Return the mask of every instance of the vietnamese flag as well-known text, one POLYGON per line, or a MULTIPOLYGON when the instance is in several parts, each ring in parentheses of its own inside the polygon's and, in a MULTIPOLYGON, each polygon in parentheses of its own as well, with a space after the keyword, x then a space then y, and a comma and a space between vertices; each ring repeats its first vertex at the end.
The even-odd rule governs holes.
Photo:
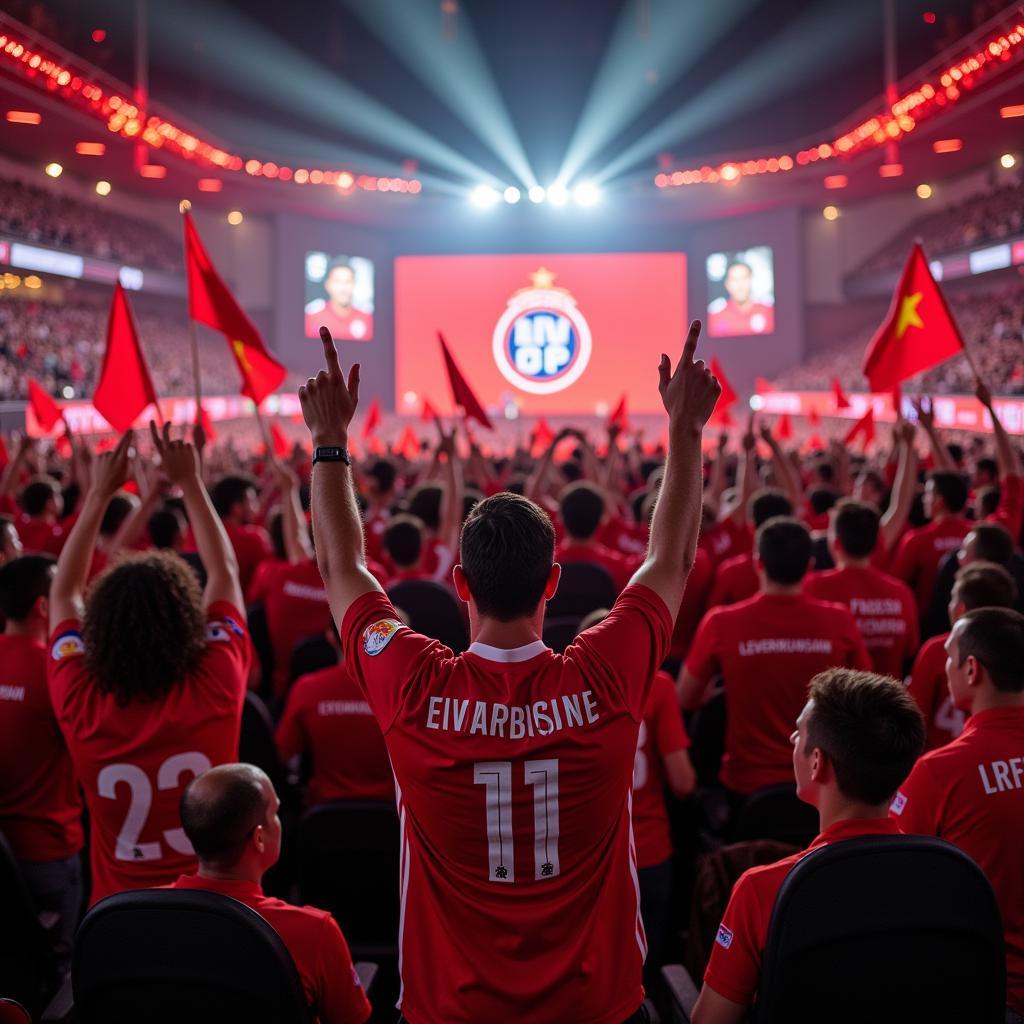
POLYGON ((621 397, 616 407, 609 415, 606 427, 609 431, 616 427, 623 432, 628 431, 629 423, 627 408, 627 397, 625 392, 621 397))
POLYGON ((29 377, 28 382, 29 403, 41 429, 47 432, 51 431, 62 419, 62 412, 52 397, 33 378, 29 377))
POLYGON ((449 380, 454 404, 461 407, 467 419, 474 419, 489 430, 494 428, 481 404, 465 379, 451 355, 442 333, 437 332, 449 380))
POLYGON ((187 211, 184 215, 185 257, 190 317, 227 337, 243 381, 241 393, 258 405, 282 383, 288 371, 267 350, 258 330, 240 306, 215 269, 201 242, 190 215, 187 211))
POLYGON ((381 423, 381 412, 378 398, 375 397, 372 401, 367 412, 367 416, 362 428, 362 436, 364 439, 369 437, 381 423))
POLYGON ((838 377, 832 377, 832 389, 835 399, 836 409, 845 409, 850 407, 849 398, 845 395, 838 377))
POLYGON ((903 271, 886 319, 870 342, 865 358, 863 371, 873 392, 883 392, 892 389, 895 385, 963 352, 963 340, 942 293, 932 276, 920 244, 915 243, 903 271))
POLYGON ((274 456, 278 458, 285 458, 289 456, 292 450, 292 445, 285 433, 278 423, 271 421, 270 426, 270 432, 274 456))
POLYGON ((865 413, 850 429, 844 438, 843 443, 848 446, 859 436, 863 437, 864 448, 875 438, 875 428, 873 407, 869 405, 865 413))
POLYGON ((157 405, 157 396, 139 340, 133 313, 126 293, 119 281, 115 286, 108 319, 105 351, 99 380, 94 391, 93 402, 96 409, 118 433, 126 432, 149 405, 157 405))
POLYGON ((217 435, 210 417, 205 407, 200 402, 198 413, 198 422, 205 433, 207 441, 211 442, 215 441, 217 435))

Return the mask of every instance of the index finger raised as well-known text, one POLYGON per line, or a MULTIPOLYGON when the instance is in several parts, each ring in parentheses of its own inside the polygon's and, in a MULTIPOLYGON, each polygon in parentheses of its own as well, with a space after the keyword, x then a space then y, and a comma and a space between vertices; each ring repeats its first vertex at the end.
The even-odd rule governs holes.
POLYGON ((341 376, 341 370, 340 363, 335 343, 330 331, 327 327, 322 325, 319 330, 320 337, 323 344, 325 360, 328 372, 332 376, 341 376))
POLYGON ((682 359, 687 365, 693 360, 702 325, 700 320, 692 320, 683 348, 682 359))
POLYGON ((158 453, 163 454, 164 446, 157 429, 155 421, 151 419, 149 425, 151 438, 154 448, 158 453))

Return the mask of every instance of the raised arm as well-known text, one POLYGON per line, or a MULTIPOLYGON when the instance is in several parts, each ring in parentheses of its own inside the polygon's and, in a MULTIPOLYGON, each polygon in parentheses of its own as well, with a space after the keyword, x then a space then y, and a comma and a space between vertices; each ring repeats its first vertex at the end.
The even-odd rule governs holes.
POLYGON ((0 499, 12 495, 16 488, 21 470, 38 448, 37 440, 26 435, 22 435, 19 440, 14 456, 8 462, 0 475, 0 499))
POLYGON ((887 552, 893 552, 907 522, 913 505, 917 482, 918 457, 914 442, 916 430, 913 424, 901 419, 894 433, 898 450, 896 475, 894 481, 889 506, 880 521, 880 528, 887 552))
POLYGON ((439 433, 439 442, 437 448, 437 457, 443 456, 442 475, 444 484, 439 515, 440 535, 441 544, 451 553, 453 558, 457 558, 464 502, 464 481, 461 463, 456 448, 456 427, 447 433, 438 417, 436 422, 439 433))
POLYGON ((721 386, 702 360, 693 361, 702 324, 696 319, 691 324, 679 364, 672 373, 669 357, 663 354, 659 367, 659 390, 669 418, 669 447, 660 494, 652 520, 647 558, 631 582, 647 586, 660 595, 674 621, 679 610, 687 578, 694 561, 701 516, 703 475, 701 442, 703 429, 721 392, 721 386))
POLYGON ((1001 479, 1007 476, 1024 476, 1024 465, 1011 440, 994 409, 990 389, 979 377, 976 381, 976 396, 989 413, 992 420, 999 474, 1001 479))
MULTIPOLYGON (((353 486, 351 468, 343 461, 317 462, 313 470, 311 489, 313 524, 317 560, 327 591, 332 614, 339 628, 350 605, 363 594, 382 589, 366 568, 363 530, 353 486)), ((321 326, 320 335, 323 344, 326 367, 299 389, 299 397, 305 422, 310 431, 314 447, 330 447, 347 448, 349 426, 358 404, 359 366, 354 364, 346 381, 342 373, 335 345, 328 328, 321 326)))
POLYGON ((292 468, 274 457, 270 463, 270 469, 277 486, 280 499, 285 553, 289 562, 296 563, 314 557, 300 502, 298 476, 292 468))
POLYGON ((130 431, 121 438, 115 449, 98 457, 94 466, 92 485, 82 504, 81 511, 61 551, 49 597, 49 626, 51 631, 65 619, 80 618, 84 615, 84 592, 102 519, 111 498, 127 479, 129 464, 128 451, 134 437, 130 431))
POLYGON ((941 471, 952 471, 956 468, 946 446, 938 435, 934 420, 934 405, 928 396, 912 399, 912 404, 917 414, 918 420, 928 437, 935 469, 941 471))
POLYGON ((245 605, 239 578, 237 558, 223 525, 214 509, 202 480, 199 455, 194 445, 183 440, 171 440, 170 424, 165 422, 162 434, 158 433, 154 422, 150 420, 150 430, 154 448, 160 457, 163 471, 171 483, 181 489, 187 515, 195 539, 197 551, 207 575, 207 581, 204 593, 204 604, 208 607, 218 601, 229 602, 240 614, 245 615, 245 605))
POLYGON ((714 509, 717 518, 719 512, 722 496, 726 486, 726 478, 725 467, 728 439, 728 432, 723 429, 719 435, 714 458, 711 465, 711 471, 707 491, 704 498, 714 509))
POLYGON ((803 505, 803 487, 799 475, 774 436, 769 425, 761 424, 761 437, 771 450, 772 458, 772 464, 777 484, 785 492, 793 507, 795 514, 799 515, 803 505))

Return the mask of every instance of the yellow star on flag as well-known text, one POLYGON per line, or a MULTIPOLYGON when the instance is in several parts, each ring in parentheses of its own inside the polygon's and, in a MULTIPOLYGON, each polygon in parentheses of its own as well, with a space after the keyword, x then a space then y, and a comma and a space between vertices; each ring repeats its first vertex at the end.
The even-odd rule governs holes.
POLYGON ((923 297, 923 292, 916 292, 906 296, 902 299, 899 311, 896 329, 896 338, 902 338, 908 328, 912 326, 921 329, 924 325, 917 308, 923 297))
POLYGON ((232 348, 240 365, 246 373, 251 373, 253 368, 246 354, 246 347, 242 341, 236 339, 231 341, 232 348))

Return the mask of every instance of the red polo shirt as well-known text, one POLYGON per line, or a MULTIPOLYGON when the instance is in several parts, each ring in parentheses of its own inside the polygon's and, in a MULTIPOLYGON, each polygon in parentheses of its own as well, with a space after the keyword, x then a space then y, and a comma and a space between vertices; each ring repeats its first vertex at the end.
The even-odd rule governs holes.
POLYGON ((265 529, 255 525, 237 525, 230 523, 223 523, 235 553, 238 564, 240 581, 243 593, 247 592, 251 581, 260 563, 273 555, 270 539, 265 529))
POLYGON ((701 620, 708 606, 708 594, 711 589, 715 570, 713 560, 706 550, 698 547, 695 556, 695 560, 688 577, 674 628, 670 657, 683 659, 688 652, 701 620))
POLYGON ((253 881, 210 879, 194 875, 181 875, 169 888, 208 891, 231 897, 259 913, 279 935, 290 953, 302 983, 308 1003, 321 1024, 363 1024, 371 1015, 371 1008, 353 965, 347 944, 337 924, 328 912, 307 906, 299 907, 263 894, 261 886, 253 881))
POLYGON ((59 555, 70 527, 61 522, 52 523, 44 519, 33 519, 23 514, 17 520, 16 527, 24 549, 26 553, 35 553, 59 555))
POLYGON ((919 610, 924 612, 931 599, 941 560, 950 552, 958 550, 964 537, 970 531, 972 524, 961 515, 951 515, 910 531, 904 535, 896 549, 891 566, 892 574, 908 583, 915 593, 919 610))
POLYGON ((1024 706, 985 710, 969 717, 960 736, 941 748, 927 753, 919 760, 893 801, 891 812, 904 832, 938 836, 961 848, 983 869, 995 893, 1003 922, 1007 959, 1007 1004, 1019 1014, 1024 1013, 1024 858, 1021 853, 1024 848, 1024 706))
POLYGON ((806 701, 811 677, 833 665, 867 669, 872 666, 852 616, 846 608, 800 595, 759 594, 746 602, 710 611, 701 623, 686 662, 687 672, 707 684, 719 673, 724 679, 727 707, 726 739, 720 778, 723 785, 739 793, 750 793, 761 787, 792 781, 792 748, 790 740, 798 716, 806 701))
POLYGON ((949 636, 948 632, 927 640, 918 653, 913 666, 908 686, 908 692, 919 706, 926 725, 926 751, 942 747, 961 734, 967 717, 965 713, 955 708, 949 693, 945 668, 946 656, 944 645, 949 636))
POLYGON ((731 605, 747 600, 757 594, 760 588, 760 581, 755 566, 754 556, 749 552, 728 559, 718 565, 708 600, 708 608, 731 605))
POLYGON ((843 820, 835 823, 819 834, 806 850, 768 865, 758 866, 745 871, 736 882, 720 925, 703 982, 724 998, 748 1007, 753 1001, 759 984, 763 953, 766 945, 771 914, 780 888, 791 870, 808 852, 829 844, 866 835, 899 835, 901 831, 896 822, 883 818, 843 820))

